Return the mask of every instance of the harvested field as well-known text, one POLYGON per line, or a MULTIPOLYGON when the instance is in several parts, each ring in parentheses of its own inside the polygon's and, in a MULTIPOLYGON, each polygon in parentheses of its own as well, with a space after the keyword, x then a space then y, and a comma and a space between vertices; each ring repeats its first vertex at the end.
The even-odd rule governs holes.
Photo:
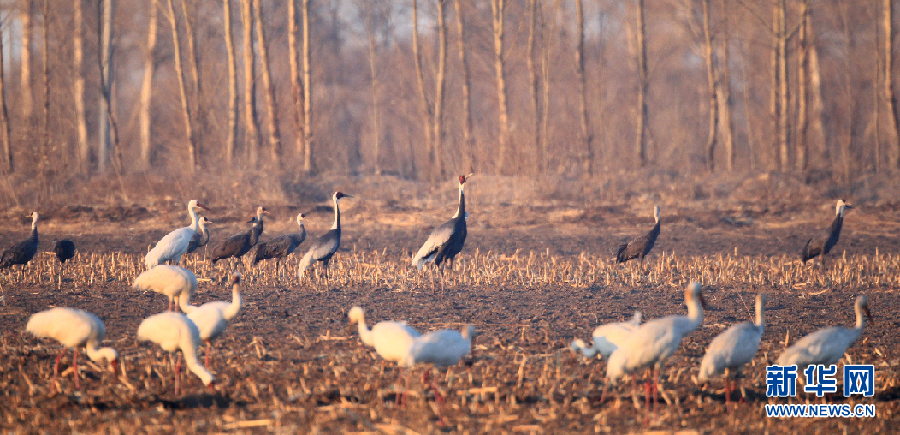
MULTIPOLYGON (((348 201, 342 249, 336 254, 331 282, 297 282, 295 258, 277 275, 273 263, 255 269, 244 267, 244 309, 217 343, 211 370, 217 378, 216 392, 210 392, 190 373, 183 378, 181 396, 173 395, 171 366, 166 352, 134 338, 140 320, 166 308, 165 296, 130 289, 147 246, 184 219, 181 213, 138 212, 118 222, 48 212, 41 228, 41 251, 50 251, 52 238, 73 237, 80 249, 74 262, 61 267, 51 255, 41 254, 22 271, 4 271, 0 277, 4 300, 0 307, 0 428, 14 432, 182 433, 187 432, 372 433, 630 433, 681 431, 687 433, 896 433, 900 426, 900 297, 900 226, 891 207, 858 208, 848 214, 841 239, 827 268, 799 263, 799 251, 806 238, 828 225, 828 209, 699 213, 664 206, 662 234, 643 271, 637 263, 614 265, 611 253, 616 245, 649 229, 651 219, 641 211, 569 207, 528 208, 484 204, 472 215, 466 247, 447 277, 445 294, 433 294, 428 274, 417 274, 407 260, 433 227, 449 217, 448 206, 422 208, 410 219, 408 209, 376 208, 348 201), (773 419, 764 416, 763 404, 788 402, 765 397, 765 365, 773 363, 786 344, 825 325, 853 325, 853 298, 867 293, 874 320, 845 356, 845 361, 876 364, 876 396, 869 398, 832 398, 833 403, 875 403, 878 418, 773 419), (577 358, 567 348, 573 337, 588 339, 595 325, 626 319, 637 309, 648 319, 685 312, 681 291, 691 280, 702 281, 709 306, 702 326, 688 337, 667 364, 663 383, 673 403, 660 403, 652 415, 634 407, 627 383, 601 402, 605 363, 577 358), (443 424, 438 423, 436 397, 421 384, 419 368, 411 378, 408 405, 399 407, 394 404, 400 374, 394 364, 383 364, 347 325, 346 311, 355 304, 365 308, 369 324, 386 319, 404 319, 421 331, 474 324, 480 332, 470 361, 436 376, 446 398, 443 424), (63 393, 56 393, 50 379, 58 344, 37 340, 23 330, 29 315, 52 306, 73 306, 96 313, 106 322, 107 342, 120 352, 124 372, 117 383, 104 364, 78 362, 85 378, 82 391, 75 391, 70 371, 58 381, 63 393), (766 332, 753 366, 745 368, 746 403, 727 413, 720 380, 706 387, 695 383, 699 362, 710 340, 731 324, 749 319, 757 292, 769 293, 766 332)), ((184 264, 202 279, 194 303, 230 299, 229 264, 204 262, 200 253, 184 264)), ((212 238, 227 236, 243 228, 237 210, 220 211, 212 238)), ((288 221, 297 210, 270 207, 279 219, 266 225, 265 239, 293 230, 288 221)), ((329 209, 307 217, 311 238, 330 226, 329 209)), ((5 225, 0 236, 4 247, 24 237, 26 225, 5 225)), ((62 360, 68 369, 72 354, 62 360)))

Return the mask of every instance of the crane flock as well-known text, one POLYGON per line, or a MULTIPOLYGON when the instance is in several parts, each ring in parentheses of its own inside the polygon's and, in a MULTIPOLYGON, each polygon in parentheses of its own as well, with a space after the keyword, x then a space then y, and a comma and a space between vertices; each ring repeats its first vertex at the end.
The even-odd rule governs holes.
MULTIPOLYGON (((169 352, 180 352, 175 367, 175 394, 179 393, 182 361, 207 386, 214 389, 215 377, 209 370, 212 341, 221 335, 242 309, 241 274, 235 270, 231 276, 232 300, 209 302, 200 306, 191 305, 190 301, 199 286, 195 273, 176 264, 162 264, 168 261, 179 263, 181 256, 207 244, 211 238, 205 225, 211 220, 197 215, 199 209, 210 210, 196 200, 190 200, 187 208, 192 224, 167 233, 145 257, 146 269, 132 283, 134 289, 159 293, 169 297, 169 311, 150 316, 140 323, 136 335, 139 340, 152 342, 169 352), (206 359, 202 365, 197 356, 201 339, 207 344, 206 359), (177 306, 183 313, 171 312, 177 306)), ((597 355, 606 361, 606 387, 631 374, 634 386, 637 372, 651 369, 653 374, 646 387, 648 407, 652 390, 654 405, 660 392, 660 374, 666 362, 681 346, 682 341, 702 324, 706 304, 700 283, 693 282, 683 291, 688 314, 671 315, 642 323, 642 312, 634 312, 632 319, 598 326, 594 329, 590 346, 577 338, 569 347, 589 358, 597 355)), ((374 349, 381 359, 408 370, 421 364, 444 368, 455 365, 472 352, 477 329, 471 324, 459 330, 441 329, 423 334, 403 321, 382 321, 368 328, 363 308, 354 305, 348 312, 349 323, 356 326, 361 343, 374 349)), ((26 330, 36 337, 54 339, 64 346, 56 358, 54 378, 58 375, 60 360, 68 347, 74 350, 73 364, 76 389, 80 387, 76 360, 80 348, 93 361, 107 360, 118 378, 118 353, 112 347, 99 347, 107 334, 103 321, 95 315, 76 308, 56 307, 34 314, 28 320, 26 330)), ((755 320, 733 325, 711 341, 699 367, 698 382, 707 383, 713 376, 724 373, 726 407, 733 389, 732 377, 755 358, 764 334, 766 294, 758 294, 755 320)), ((860 336, 870 316, 867 297, 863 295, 857 299, 855 307, 857 322, 853 328, 835 326, 821 329, 801 339, 782 353, 777 362, 782 365, 835 364, 860 336)), ((458 177, 458 208, 451 219, 434 230, 412 259, 412 266, 420 270, 430 261, 440 273, 443 290, 443 267, 462 251, 467 234, 466 221, 465 183, 471 175, 458 177)), ((341 227, 340 199, 353 197, 338 191, 333 193, 334 221, 331 229, 313 241, 299 263, 298 276, 301 280, 310 266, 320 261, 327 280, 329 262, 340 247, 341 227)), ((228 238, 212 249, 210 259, 240 258, 256 245, 263 230, 263 214, 271 214, 260 205, 248 231, 228 238)), ((300 232, 281 235, 259 245, 251 263, 273 258, 280 264, 306 240, 305 214, 295 216, 300 232)), ((838 241, 845 209, 852 207, 838 200, 834 220, 829 231, 809 240, 800 255, 804 262, 817 256, 824 258, 838 241)), ((660 207, 654 208, 655 225, 648 233, 618 247, 616 263, 636 258, 642 262, 653 247, 660 233, 660 207)), ((32 235, 3 252, 0 268, 27 264, 37 252, 39 214, 32 212, 32 235)), ((56 252, 62 262, 74 257, 74 244, 66 240, 57 244, 56 252)), ((444 401, 438 388, 431 383, 437 401, 444 401)), ((426 383, 430 369, 422 373, 426 383)))

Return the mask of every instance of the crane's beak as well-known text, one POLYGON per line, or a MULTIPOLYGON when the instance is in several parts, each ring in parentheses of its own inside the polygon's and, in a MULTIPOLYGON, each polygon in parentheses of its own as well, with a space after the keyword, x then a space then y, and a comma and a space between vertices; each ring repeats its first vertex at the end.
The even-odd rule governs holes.
POLYGON ((465 177, 466 181, 467 180, 475 174, 473 173, 471 173, 467 175, 465 177))
POLYGON ((198 202, 196 206, 199 208, 204 209, 204 210, 212 212, 212 210, 211 210, 204 205, 198 202))
POLYGON ((216 390, 215 385, 215 381, 211 381, 208 385, 207 387, 211 392, 215 392, 216 390))

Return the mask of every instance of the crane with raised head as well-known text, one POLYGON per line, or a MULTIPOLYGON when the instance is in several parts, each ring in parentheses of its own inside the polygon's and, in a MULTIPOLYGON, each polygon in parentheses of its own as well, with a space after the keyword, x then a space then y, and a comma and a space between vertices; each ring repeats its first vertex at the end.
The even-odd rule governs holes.
POLYGON ((205 225, 213 222, 204 216, 199 218, 198 223, 198 230, 191 239, 185 253, 187 254, 192 253, 198 249, 207 245, 210 239, 209 229, 205 225))
POLYGON ((306 230, 303 221, 306 215, 299 213, 296 218, 300 231, 296 233, 285 234, 274 238, 266 242, 260 243, 255 252, 253 260, 253 266, 263 260, 276 259, 276 272, 281 261, 290 255, 305 241, 306 235, 306 230))
POLYGON ((213 249, 210 255, 213 264, 222 259, 233 258, 239 259, 253 248, 258 241, 259 233, 259 222, 255 216, 249 223, 252 223, 252 228, 247 232, 238 234, 230 237, 222 242, 213 249))
POLYGON ((157 242, 156 246, 145 255, 145 264, 148 269, 168 261, 173 261, 176 263, 180 263, 181 256, 185 253, 191 240, 196 233, 199 227, 199 219, 197 213, 198 209, 210 210, 208 208, 196 200, 191 200, 188 204, 187 209, 192 222, 189 226, 177 229, 169 233, 157 242))
POLYGON ((616 263, 622 263, 635 258, 639 259, 642 265, 644 258, 653 248, 660 232, 660 206, 654 206, 654 214, 655 224, 653 228, 644 235, 636 237, 626 244, 623 244, 618 247, 616 258, 616 263))
POLYGON ((298 278, 302 279, 305 275, 307 269, 316 262, 320 262, 323 264, 325 279, 328 280, 328 266, 331 259, 338 249, 340 245, 341 227, 339 200, 346 197, 351 198, 353 197, 336 190, 333 195, 334 213, 334 222, 331 229, 314 241, 299 263, 298 274, 298 278))
POLYGON ((829 229, 808 240, 801 252, 801 258, 804 263, 818 256, 821 260, 824 268, 825 264, 825 259, 827 255, 836 244, 838 242, 844 218, 844 210, 853 207, 842 200, 838 200, 836 206, 836 214, 829 229))
POLYGON ((443 275, 443 265, 445 261, 453 261, 456 255, 460 253, 464 245, 467 234, 467 228, 466 223, 467 217, 465 197, 465 184, 470 175, 460 175, 458 179, 458 208, 450 220, 434 229, 412 260, 412 265, 421 271, 426 263, 431 262, 439 269, 442 292, 444 288, 443 275))
POLYGON ((30 237, 22 241, 18 242, 3 252, 0 258, 0 269, 5 269, 17 265, 26 265, 34 256, 37 252, 38 246, 38 229, 37 225, 39 218, 38 212, 33 211, 30 216, 32 219, 32 229, 30 237))
POLYGON ((866 325, 867 320, 871 321, 871 315, 869 310, 867 296, 861 295, 856 299, 855 306, 856 323, 854 327, 833 326, 820 329, 802 338, 784 351, 777 360, 778 365, 785 366, 797 365, 798 373, 804 371, 808 365, 829 365, 836 364, 844 355, 848 347, 854 343, 861 335, 866 325))
POLYGON ((240 311, 242 302, 240 290, 241 273, 233 270, 231 278, 232 288, 232 301, 211 301, 199 306, 191 306, 189 297, 179 299, 181 309, 198 327, 201 339, 206 343, 207 347, 205 366, 210 367, 211 342, 225 331, 229 322, 235 318, 240 311))

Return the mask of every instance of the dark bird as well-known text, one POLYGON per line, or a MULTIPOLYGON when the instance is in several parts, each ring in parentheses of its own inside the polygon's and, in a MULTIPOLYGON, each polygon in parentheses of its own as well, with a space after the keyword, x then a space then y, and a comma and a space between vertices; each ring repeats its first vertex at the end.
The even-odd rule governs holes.
POLYGON ((253 261, 254 266, 260 261, 275 258, 276 260, 276 270, 278 263, 294 252, 299 245, 302 244, 306 237, 306 232, 303 220, 306 216, 302 212, 295 217, 300 229, 299 233, 281 235, 266 242, 259 244, 255 253, 253 261))
POLYGON ((258 235, 262 235, 264 231, 264 227, 263 214, 270 214, 270 212, 262 206, 257 206, 257 212, 256 219, 258 223, 258 235))
POLYGON ((617 252, 616 263, 622 263, 635 258, 639 258, 642 265, 644 258, 653 248, 660 232, 660 207, 655 205, 654 210, 655 225, 647 234, 635 238, 628 243, 620 245, 617 252))
POLYGON ((14 265, 25 265, 33 258, 37 251, 38 247, 38 234, 37 223, 39 219, 38 211, 31 214, 32 220, 32 230, 31 237, 15 244, 4 252, 0 258, 0 269, 8 268, 14 265))
POLYGON ((301 260, 299 265, 298 276, 301 280, 304 277, 306 269, 311 266, 314 262, 322 262, 326 280, 328 277, 327 273, 329 261, 340 246, 340 237, 341 233, 339 199, 346 197, 353 197, 338 191, 333 194, 333 198, 335 217, 333 225, 330 230, 321 236, 312 244, 307 252, 301 260))
POLYGON ((255 218, 247 223, 254 224, 249 232, 238 234, 230 237, 215 247, 212 252, 211 257, 213 264, 222 259, 232 258, 240 258, 250 250, 258 241, 258 222, 255 218))
POLYGON ((825 262, 825 257, 835 245, 838 242, 843 222, 843 214, 845 208, 852 208, 852 205, 847 204, 842 200, 838 200, 836 207, 836 215, 829 230, 821 233, 813 238, 809 239, 801 252, 801 257, 804 263, 820 255, 824 268, 825 262))
POLYGON ((205 227, 207 223, 213 223, 209 219, 204 216, 199 218, 198 223, 199 228, 192 237, 187 247, 186 254, 191 253, 198 249, 207 245, 210 238, 209 230, 205 227))
POLYGON ((70 240, 60 240, 56 241, 54 251, 58 259, 61 263, 65 263, 68 260, 72 259, 75 255, 76 251, 75 244, 70 240))
POLYGON ((465 208, 465 184, 469 176, 459 175, 459 198, 458 209, 452 218, 434 230, 412 260, 412 265, 416 266, 421 272, 426 262, 432 262, 438 267, 441 274, 441 285, 443 291, 443 264, 445 260, 452 262, 456 255, 460 253, 464 245, 467 234, 466 220, 467 216, 465 208))

